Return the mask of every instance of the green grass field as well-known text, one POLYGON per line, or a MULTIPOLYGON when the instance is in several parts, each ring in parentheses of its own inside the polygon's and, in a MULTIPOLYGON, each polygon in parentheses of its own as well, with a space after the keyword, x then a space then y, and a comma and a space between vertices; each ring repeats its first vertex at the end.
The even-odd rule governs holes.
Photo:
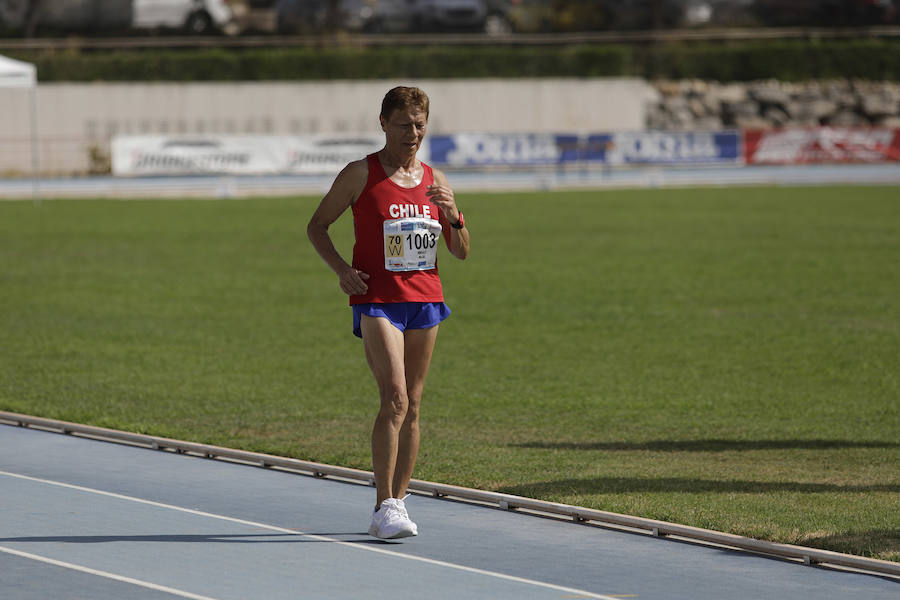
MULTIPOLYGON (((423 444, 416 478, 501 491, 844 552, 900 561, 900 189, 887 187, 826 187, 568 192, 492 195, 458 194, 472 234, 472 256, 462 263, 443 251, 440 262, 447 300, 455 314, 442 326, 423 405, 423 444)), ((369 469, 369 435, 378 397, 358 340, 350 335, 350 313, 335 277, 312 250, 304 230, 318 198, 215 201, 57 201, 0 203, 0 409, 369 469)), ((349 257, 352 231, 349 213, 333 229, 339 248, 349 257)))

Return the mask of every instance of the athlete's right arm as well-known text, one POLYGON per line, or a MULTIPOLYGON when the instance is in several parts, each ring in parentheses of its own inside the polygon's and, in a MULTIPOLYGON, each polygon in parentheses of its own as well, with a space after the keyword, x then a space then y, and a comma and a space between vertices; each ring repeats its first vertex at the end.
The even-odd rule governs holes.
POLYGON ((336 249, 327 230, 357 199, 364 188, 368 177, 368 166, 365 160, 351 162, 340 173, 314 213, 307 227, 307 234, 313 246, 323 259, 339 277, 341 290, 350 295, 360 295, 366 292, 369 275, 355 269, 342 258, 336 249))

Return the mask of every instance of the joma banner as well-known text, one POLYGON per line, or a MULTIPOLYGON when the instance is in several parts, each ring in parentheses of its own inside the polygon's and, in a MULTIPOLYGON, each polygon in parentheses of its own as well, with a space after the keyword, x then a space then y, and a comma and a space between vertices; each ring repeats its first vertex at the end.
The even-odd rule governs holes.
POLYGON ((452 167, 475 166, 521 166, 554 165, 573 163, 598 163, 610 165, 647 164, 706 164, 739 163, 742 159, 740 133, 735 131, 711 132, 651 132, 636 132, 580 134, 476 134, 471 133, 432 137, 431 157, 435 165, 452 167))

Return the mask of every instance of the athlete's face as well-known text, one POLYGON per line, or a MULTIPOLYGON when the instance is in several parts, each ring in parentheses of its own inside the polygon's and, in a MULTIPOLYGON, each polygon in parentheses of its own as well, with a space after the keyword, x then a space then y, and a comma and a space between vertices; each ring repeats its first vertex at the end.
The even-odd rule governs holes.
POLYGON ((386 135, 386 147, 395 154, 408 156, 416 154, 425 136, 427 125, 427 117, 424 111, 417 108, 394 110, 387 121, 381 116, 382 128, 386 135))

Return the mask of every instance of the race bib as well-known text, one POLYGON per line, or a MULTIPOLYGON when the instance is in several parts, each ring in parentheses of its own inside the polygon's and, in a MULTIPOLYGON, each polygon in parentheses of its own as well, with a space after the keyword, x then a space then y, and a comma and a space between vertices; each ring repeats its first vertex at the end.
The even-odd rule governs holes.
POLYGON ((389 271, 406 271, 435 269, 436 264, 437 248, 442 229, 438 221, 425 218, 404 218, 385 221, 383 226, 384 238, 385 269, 389 271))

